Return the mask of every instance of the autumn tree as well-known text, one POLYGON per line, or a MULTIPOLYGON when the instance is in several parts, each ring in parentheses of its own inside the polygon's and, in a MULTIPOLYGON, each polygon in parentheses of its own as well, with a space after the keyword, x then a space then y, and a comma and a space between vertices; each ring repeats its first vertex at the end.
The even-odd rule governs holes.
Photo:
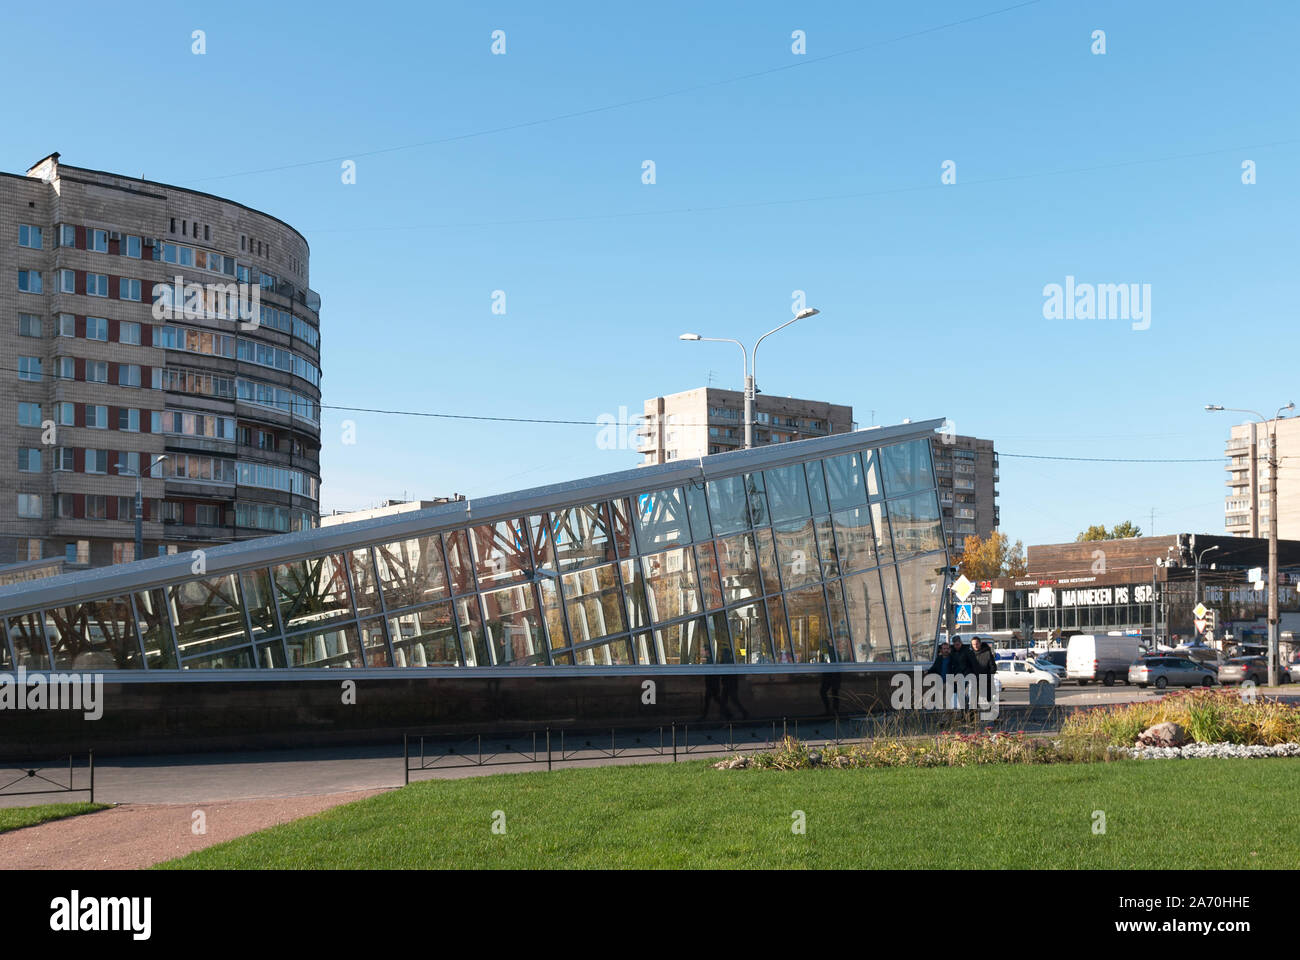
POLYGON ((1087 542, 1140 537, 1142 533, 1139 527, 1127 520, 1117 524, 1108 531, 1104 525, 1091 525, 1076 537, 1076 542, 1087 542))
POLYGON ((1023 576, 1027 570, 1022 541, 1016 541, 1013 546, 1006 535, 994 531, 987 540, 976 535, 966 536, 963 552, 957 563, 960 572, 972 581, 988 580, 1000 577, 1023 576))

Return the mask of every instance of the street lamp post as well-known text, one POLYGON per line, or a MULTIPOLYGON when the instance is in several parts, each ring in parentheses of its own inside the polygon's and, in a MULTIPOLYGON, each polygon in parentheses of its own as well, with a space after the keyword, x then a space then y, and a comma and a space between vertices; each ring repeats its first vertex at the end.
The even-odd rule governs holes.
POLYGON ((1268 428, 1269 502, 1270 506, 1269 527, 1268 632, 1268 654, 1269 686, 1276 686, 1279 682, 1279 631, 1278 596, 1279 592, 1278 575, 1278 511, 1276 425, 1283 411, 1294 410, 1296 404, 1292 402, 1279 409, 1271 421, 1255 411, 1237 408, 1227 408, 1220 405, 1206 404, 1206 412, 1220 412, 1225 411, 1246 413, 1255 417, 1268 428))
POLYGON ((749 450, 753 445, 753 430, 757 349, 764 339, 799 320, 816 315, 821 311, 814 308, 803 308, 792 319, 767 332, 756 340, 753 349, 747 352, 742 341, 732 338, 712 338, 693 333, 682 334, 679 339, 684 341, 701 342, 730 342, 740 347, 742 354, 744 381, 744 447, 749 450))
POLYGON ((134 513, 135 517, 135 555, 134 559, 139 560, 143 558, 142 499, 142 475, 146 472, 151 472, 155 465, 168 459, 167 455, 161 455, 152 459, 148 465, 143 471, 137 470, 136 475, 136 485, 134 513))

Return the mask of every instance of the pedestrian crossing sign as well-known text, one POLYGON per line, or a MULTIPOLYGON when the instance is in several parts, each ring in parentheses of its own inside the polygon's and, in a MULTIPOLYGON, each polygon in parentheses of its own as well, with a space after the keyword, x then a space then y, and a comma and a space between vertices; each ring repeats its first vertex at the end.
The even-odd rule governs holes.
POLYGON ((968 626, 973 624, 973 604, 969 603, 961 603, 956 606, 956 624, 960 626, 968 626))

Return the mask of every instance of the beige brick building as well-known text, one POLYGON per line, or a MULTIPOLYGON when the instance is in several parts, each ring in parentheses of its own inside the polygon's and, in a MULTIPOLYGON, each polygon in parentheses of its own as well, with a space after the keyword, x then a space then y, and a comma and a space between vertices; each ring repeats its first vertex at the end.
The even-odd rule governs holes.
POLYGON ((1225 498, 1225 529, 1234 536, 1268 538, 1270 520, 1269 470, 1267 447, 1270 433, 1275 431, 1278 445, 1278 536, 1283 539, 1300 539, 1300 418, 1292 417, 1260 423, 1254 421, 1232 426, 1225 450, 1228 492, 1225 498))
POLYGON ((295 229, 271 216, 206 193, 64 164, 54 153, 21 175, 0 174, 0 365, 6 386, 0 410, 0 564, 59 557, 71 564, 101 565, 134 559, 134 502, 137 472, 143 474, 144 556, 315 526, 319 516, 319 297, 308 288, 308 243, 295 229), (171 311, 155 310, 156 297, 171 311))

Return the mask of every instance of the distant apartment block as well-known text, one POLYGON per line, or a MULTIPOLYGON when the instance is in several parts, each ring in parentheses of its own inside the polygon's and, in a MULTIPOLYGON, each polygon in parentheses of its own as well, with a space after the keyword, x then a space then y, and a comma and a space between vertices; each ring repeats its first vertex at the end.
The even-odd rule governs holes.
MULTIPOLYGON (((743 392, 707 387, 649 399, 644 403, 644 422, 641 429, 643 466, 699 457, 744 448, 744 397, 743 392)), ((755 400, 754 444, 758 446, 849 432, 854 428, 852 407, 759 393, 755 400)))
POLYGON ((1276 430, 1278 449, 1278 536, 1283 539, 1300 539, 1300 465, 1300 418, 1282 418, 1265 423, 1250 422, 1233 426, 1225 449, 1228 493, 1225 498, 1225 528, 1232 536, 1267 538, 1270 530, 1269 473, 1267 446, 1270 432, 1276 430))
POLYGON ((1000 478, 998 456, 991 440, 972 437, 939 434, 932 438, 933 458, 944 531, 950 553, 962 553, 966 536, 976 535, 986 539, 1000 526, 997 484, 1000 478))

